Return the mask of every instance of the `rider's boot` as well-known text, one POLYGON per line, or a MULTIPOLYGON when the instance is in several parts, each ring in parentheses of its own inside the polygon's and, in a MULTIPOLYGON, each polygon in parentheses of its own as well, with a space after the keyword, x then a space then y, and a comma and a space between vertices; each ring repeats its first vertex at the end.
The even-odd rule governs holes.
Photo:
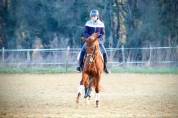
POLYGON ((105 73, 109 74, 110 73, 108 69, 107 68, 107 55, 105 54, 103 54, 104 62, 104 69, 105 73))

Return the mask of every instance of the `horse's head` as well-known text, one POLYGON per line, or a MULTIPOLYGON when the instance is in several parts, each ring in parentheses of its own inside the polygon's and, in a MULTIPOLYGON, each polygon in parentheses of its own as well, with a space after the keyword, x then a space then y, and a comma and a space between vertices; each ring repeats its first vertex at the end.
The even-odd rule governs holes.
POLYGON ((99 44, 98 35, 98 33, 93 33, 91 36, 86 39, 86 42, 87 46, 90 46, 88 47, 93 46, 99 44))
POLYGON ((95 56, 99 49, 99 46, 98 33, 93 33, 91 36, 86 39, 86 47, 87 55, 86 59, 87 63, 91 64, 92 62, 93 64, 95 56))
POLYGON ((93 53, 91 52, 96 52, 94 50, 98 49, 99 47, 98 33, 93 33, 92 35, 85 40, 86 41, 87 53, 88 54, 93 53), (95 49, 95 48, 96 48, 97 49, 95 49))

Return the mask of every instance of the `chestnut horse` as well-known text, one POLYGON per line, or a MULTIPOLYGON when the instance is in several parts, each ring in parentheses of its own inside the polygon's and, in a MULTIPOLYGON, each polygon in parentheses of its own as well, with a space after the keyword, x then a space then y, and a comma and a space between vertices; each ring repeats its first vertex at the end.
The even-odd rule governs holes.
POLYGON ((84 89, 85 87, 85 94, 84 98, 86 98, 90 97, 91 90, 91 86, 95 86, 94 87, 96 94, 96 107, 100 106, 99 105, 99 100, 100 96, 99 94, 100 90, 99 89, 99 85, 104 66, 102 55, 100 51, 99 44, 98 34, 97 33, 93 33, 92 36, 91 36, 85 40, 86 44, 86 53, 87 51, 85 58, 84 65, 82 73, 82 78, 78 92, 77 98, 76 102, 79 103, 79 99, 81 95, 83 87, 84 89), (92 79, 92 83, 91 81, 92 79), (83 86, 84 84, 84 88, 83 86))

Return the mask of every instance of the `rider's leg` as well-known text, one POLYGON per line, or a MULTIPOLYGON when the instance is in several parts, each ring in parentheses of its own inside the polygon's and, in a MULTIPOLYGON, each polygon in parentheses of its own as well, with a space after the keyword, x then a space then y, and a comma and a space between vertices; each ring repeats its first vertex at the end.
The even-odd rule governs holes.
POLYGON ((106 73, 110 73, 109 72, 107 68, 107 66, 108 56, 106 50, 103 44, 100 44, 100 48, 103 55, 104 63, 104 70, 106 73))
POLYGON ((77 67, 77 71, 82 71, 84 63, 83 61, 86 51, 86 49, 85 44, 84 44, 81 50, 79 60, 79 67, 77 67))

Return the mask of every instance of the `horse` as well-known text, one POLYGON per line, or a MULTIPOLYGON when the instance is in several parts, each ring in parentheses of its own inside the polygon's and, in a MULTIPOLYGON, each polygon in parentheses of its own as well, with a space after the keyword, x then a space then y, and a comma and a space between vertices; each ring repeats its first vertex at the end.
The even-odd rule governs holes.
POLYGON ((82 72, 82 79, 80 83, 80 85, 77 96, 76 102, 79 103, 79 99, 82 93, 82 91, 85 87, 85 93, 84 98, 90 98, 91 91, 91 87, 93 86, 95 90, 96 94, 95 98, 96 100, 96 107, 100 106, 99 105, 100 93, 99 95, 100 90, 99 86, 101 78, 103 72, 104 64, 101 52, 100 51, 98 35, 98 33, 93 33, 90 37, 85 40, 86 44, 86 55, 84 60, 84 64, 82 72))

